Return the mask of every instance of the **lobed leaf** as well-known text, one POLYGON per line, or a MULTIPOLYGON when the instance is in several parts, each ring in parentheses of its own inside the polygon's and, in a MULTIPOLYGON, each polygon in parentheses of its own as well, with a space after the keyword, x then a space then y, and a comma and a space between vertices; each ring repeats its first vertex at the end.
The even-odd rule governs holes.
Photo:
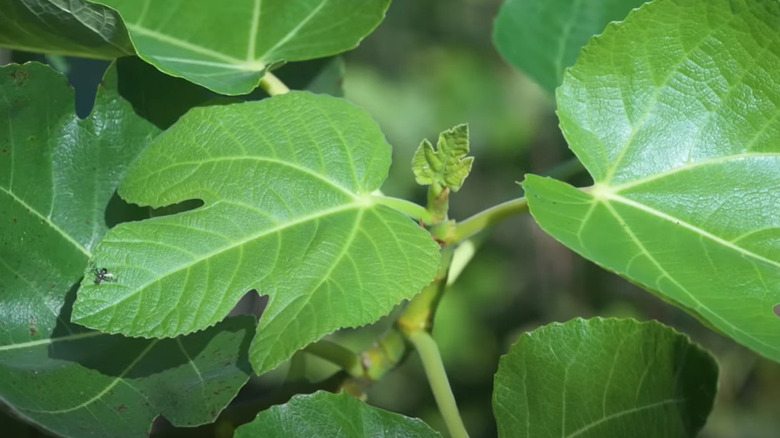
POLYGON ((133 48, 126 30, 118 14, 105 6, 92 4, 82 0, 0 0, 0 46, 15 50, 91 58, 110 59, 133 54, 133 48))
POLYGON ((249 289, 270 296, 250 352, 256 372, 268 371, 311 342, 339 328, 371 324, 402 300, 411 298, 434 277, 438 263, 438 246, 426 231, 402 214, 376 203, 370 195, 385 180, 390 162, 390 148, 376 124, 363 111, 340 99, 303 92, 294 92, 262 101, 194 109, 187 113, 137 159, 120 189, 120 194, 131 202, 157 207, 200 198, 206 205, 186 213, 116 226, 101 242, 95 252, 96 266, 109 272, 113 281, 97 283, 86 277, 74 308, 74 321, 112 333, 148 337, 169 337, 203 329, 222 319, 249 289))
POLYGON ((133 0, 93 0, 117 10, 125 22, 138 55, 162 71, 176 77, 181 77, 219 93, 231 95, 246 94, 253 90, 270 67, 284 62, 305 60, 330 56, 353 48, 382 21, 391 0, 231 0, 228 4, 220 0, 201 0, 196 8, 185 0, 133 0))
POLYGON ((93 113, 84 121, 74 114, 74 96, 64 77, 39 63, 0 67, 0 398, 15 414, 38 427, 63 436, 78 436, 147 437, 153 419, 161 414, 178 426, 192 426, 212 421, 246 382, 250 371, 246 354, 254 323, 249 319, 227 321, 206 332, 166 341, 132 339, 90 331, 69 322, 76 286, 87 266, 95 244, 107 231, 105 218, 110 200, 130 163, 159 131, 134 113, 116 91, 116 69, 112 65, 101 84, 93 113))
POLYGON ((493 402, 500 437, 568 438, 641 437, 693 437, 704 424, 713 404, 717 386, 718 369, 713 357, 682 335, 656 322, 640 323, 632 320, 599 319, 576 319, 563 324, 554 323, 523 335, 500 360, 495 379, 493 402))
POLYGON ((658 0, 634 12, 621 24, 613 25, 586 47, 557 94, 562 129, 571 147, 594 178, 595 186, 584 192, 558 181, 528 175, 525 184, 531 213, 543 229, 578 253, 681 306, 739 342, 772 359, 780 362, 780 318, 773 309, 780 301, 780 125, 780 3, 755 0, 658 0))
POLYGON ((311 395, 297 395, 284 405, 276 406, 262 412, 250 423, 239 427, 236 431, 235 438, 270 437, 308 438, 315 436, 324 436, 336 438, 386 437, 390 438, 421 437, 442 437, 439 433, 433 430, 421 420, 406 417, 371 406, 345 393, 335 394, 320 391, 311 395))
POLYGON ((469 140, 468 125, 462 124, 440 134, 437 144, 437 151, 426 139, 420 144, 413 157, 412 168, 418 184, 425 185, 434 185, 441 188, 448 187, 454 192, 458 191, 471 170, 474 158, 467 156, 469 152, 469 140))
POLYGON ((493 42, 501 55, 511 64, 524 72, 549 92, 553 92, 562 82, 565 69, 575 63, 581 49, 591 37, 601 33, 609 22, 621 20, 634 8, 640 6, 648 0, 601 0, 593 2, 578 0, 505 0, 495 21, 493 36, 493 42))

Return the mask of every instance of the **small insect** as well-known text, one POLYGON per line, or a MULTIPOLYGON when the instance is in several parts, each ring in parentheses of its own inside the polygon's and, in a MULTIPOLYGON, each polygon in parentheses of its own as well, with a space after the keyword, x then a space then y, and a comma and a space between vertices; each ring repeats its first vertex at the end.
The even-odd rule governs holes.
POLYGON ((107 269, 103 268, 99 269, 95 268, 93 271, 95 275, 95 281, 94 279, 95 284, 100 284, 104 282, 109 282, 116 281, 113 274, 109 273, 107 269))

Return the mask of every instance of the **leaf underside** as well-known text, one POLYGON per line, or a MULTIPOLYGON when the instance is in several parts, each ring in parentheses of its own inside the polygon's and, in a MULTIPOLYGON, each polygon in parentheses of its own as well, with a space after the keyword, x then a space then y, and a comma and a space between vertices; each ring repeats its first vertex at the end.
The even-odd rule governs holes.
POLYGON ((780 300, 780 96, 780 3, 754 0, 707 1, 658 0, 633 13, 621 24, 612 25, 585 48, 576 65, 570 70, 557 94, 561 127, 571 147, 594 178, 595 184, 587 193, 554 180, 529 175, 524 184, 532 214, 543 229, 580 254, 683 307, 737 341, 770 358, 780 362, 780 318, 773 310, 780 300))
POLYGON ((330 56, 353 48, 382 21, 391 0, 232 0, 227 3, 221 0, 201 0, 195 8, 189 1, 177 0, 155 1, 95 0, 117 10, 125 22, 138 56, 170 75, 183 78, 222 94, 235 95, 248 93, 254 89, 268 68, 281 62, 298 61, 330 56))
POLYGON ((500 437, 531 438, 675 437, 693 437, 704 424, 713 405, 718 379, 717 364, 711 355, 691 342, 688 338, 656 322, 640 323, 632 320, 599 319, 578 319, 562 324, 554 323, 523 335, 520 339, 500 361, 495 380, 493 403, 500 437))
POLYGON ((631 10, 642 5, 647 0, 601 0, 594 2, 579 0, 506 0, 502 5, 494 25, 493 42, 500 54, 511 64, 527 74, 545 89, 551 93, 561 84, 565 69, 575 63, 581 49, 593 35, 599 34, 609 22, 624 19, 631 10))
POLYGON ((40 52, 79 57, 109 59, 130 55, 134 52, 124 25, 116 12, 104 6, 89 3, 83 0, 0 0, 0 47, 31 52, 40 52))
POLYGON ((250 353, 256 372, 268 371, 305 345, 338 328, 369 324, 390 311, 398 302, 412 297, 433 278, 438 264, 438 247, 428 233, 404 215, 373 202, 369 194, 378 188, 386 176, 390 162, 390 149, 375 123, 363 111, 340 99, 300 91, 262 101, 193 109, 156 140, 133 165, 119 192, 129 202, 157 207, 200 198, 206 205, 187 213, 117 226, 104 238, 95 252, 95 266, 107 271, 113 278, 99 284, 86 277, 74 308, 74 321, 111 333, 150 337, 170 337, 202 329, 222 319, 248 290, 270 296, 250 353))

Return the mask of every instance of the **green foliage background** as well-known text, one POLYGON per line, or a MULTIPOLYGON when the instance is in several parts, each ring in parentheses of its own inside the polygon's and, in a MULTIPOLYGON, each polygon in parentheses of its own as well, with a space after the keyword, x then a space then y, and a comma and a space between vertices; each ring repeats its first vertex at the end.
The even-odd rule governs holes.
MULTIPOLYGON (((416 191, 416 201, 425 202, 424 193, 413 186, 413 178, 406 166, 422 137, 434 141, 439 131, 468 121, 471 138, 471 154, 476 157, 471 174, 461 190, 450 198, 451 216, 460 219, 522 193, 516 183, 525 173, 548 174, 552 172, 578 186, 591 184, 585 172, 567 177, 568 167, 558 165, 572 158, 559 132, 552 96, 505 62, 491 45, 492 23, 501 4, 501 0, 438 0, 434 1, 394 0, 385 22, 358 49, 347 56, 345 96, 368 110, 378 120, 394 149, 394 163, 386 189, 390 195, 405 196, 416 191)), ((467 427, 476 436, 495 436, 489 401, 492 379, 499 357, 523 330, 532 329, 551 321, 566 321, 576 316, 635 317, 641 320, 656 319, 687 334, 715 354, 721 366, 720 387, 715 406, 700 437, 708 438, 735 437, 757 438, 772 437, 780 427, 775 396, 780 389, 777 365, 713 332, 682 311, 572 253, 543 233, 528 216, 509 220, 496 227, 441 304, 434 329, 467 427)), ((431 397, 423 387, 415 398, 406 392, 423 373, 413 360, 400 372, 390 375, 372 389, 372 400, 381 406, 408 414, 426 412, 421 418, 433 424, 438 420, 431 397), (403 388, 404 397, 397 397, 392 388, 403 388)))
MULTIPOLYGON (((409 167, 414 151, 424 137, 434 142, 438 133, 460 123, 469 122, 472 155, 476 157, 471 174, 462 189, 451 197, 451 216, 459 220, 497 203, 522 195, 518 183, 525 173, 550 174, 578 185, 589 184, 587 174, 561 165, 572 157, 558 130, 552 96, 503 60, 491 44, 492 24, 502 0, 394 0, 384 23, 355 50, 346 55, 345 97, 372 113, 393 146, 393 165, 384 189, 387 194, 425 203, 425 190, 417 186, 409 167)), ((466 425, 474 437, 490 437, 496 434, 491 408, 492 381, 501 356, 522 332, 553 321, 565 321, 577 316, 635 317, 641 320, 656 319, 680 330, 714 353, 721 365, 720 388, 715 407, 701 436, 707 438, 772 438, 780 428, 776 397, 780 390, 779 366, 712 332, 690 316, 572 253, 542 232, 527 215, 504 222, 483 241, 479 253, 441 303, 434 330, 466 425)), ((436 428, 442 428, 435 406, 418 361, 413 359, 375 385, 369 395, 373 404, 408 415, 418 416, 436 428)), ((71 81, 77 85, 96 82, 107 64, 79 61, 71 64, 71 81)), ((41 434, 0 415, 0 430, 16 438, 41 434)), ((335 335, 356 349, 367 347, 373 340, 368 334, 348 331, 335 335)), ((285 374, 281 371, 254 379, 249 389, 260 391, 277 386, 285 374)), ((80 114, 84 114, 95 93, 86 84, 79 90, 80 114)), ((15 51, 14 61, 30 60, 29 55, 15 51)), ((319 371, 324 377, 333 370, 323 362, 319 371)), ((380 322, 374 329, 379 334, 388 322, 380 322)), ((214 436, 214 431, 204 429, 202 436, 214 436)), ((199 436, 191 431, 181 436, 199 436)))

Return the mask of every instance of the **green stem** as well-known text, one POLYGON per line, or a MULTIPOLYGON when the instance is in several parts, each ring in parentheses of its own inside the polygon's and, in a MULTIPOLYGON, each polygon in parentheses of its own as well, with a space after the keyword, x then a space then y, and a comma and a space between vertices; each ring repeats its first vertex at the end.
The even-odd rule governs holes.
POLYGON ((421 220, 424 224, 428 224, 432 223, 432 215, 426 208, 415 203, 403 199, 378 195, 372 195, 370 199, 378 203, 393 208, 407 215, 416 220, 421 220))
POLYGON ((371 381, 378 381, 385 375, 397 367, 404 361, 408 354, 408 348, 406 340, 401 331, 394 327, 383 334, 381 338, 370 348, 361 353, 361 358, 366 370, 366 377, 371 381))
POLYGON ((266 72, 260 82, 260 87, 262 87, 270 96, 274 96, 284 94, 290 92, 290 89, 276 76, 270 72, 266 72))
POLYGON ((304 351, 321 358, 338 366, 348 373, 350 376, 359 378, 364 376, 365 372, 359 355, 337 343, 324 340, 320 340, 304 348, 304 351))
POLYGON ((454 252, 454 247, 446 247, 441 249, 441 259, 439 271, 433 281, 428 285, 415 297, 407 304, 402 313, 396 320, 396 324, 401 331, 405 334, 420 330, 431 331, 433 326, 433 322, 438 305, 445 291, 448 275, 454 252))
POLYGON ((500 204, 476 214, 473 216, 461 222, 457 223, 452 241, 447 243, 458 243, 499 222, 510 217, 528 212, 528 206, 526 198, 523 197, 500 204))
POLYGON ((408 338, 419 354, 428 380, 440 411, 452 438, 468 438, 468 434, 460 416, 454 396, 451 389, 437 345, 429 333, 423 330, 418 330, 407 334, 408 338))

